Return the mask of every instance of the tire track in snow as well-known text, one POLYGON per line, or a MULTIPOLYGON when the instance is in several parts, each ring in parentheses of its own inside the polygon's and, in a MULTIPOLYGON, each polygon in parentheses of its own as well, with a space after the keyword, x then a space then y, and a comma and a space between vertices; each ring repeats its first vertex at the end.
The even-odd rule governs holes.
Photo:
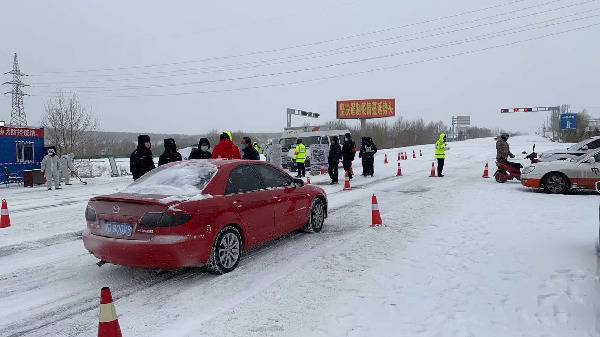
MULTIPOLYGON (((7 326, 5 330, 10 332, 9 337, 23 336, 76 317, 98 308, 98 294, 80 296, 75 300, 39 312, 25 320, 14 322, 7 326)), ((187 285, 193 287, 209 287, 213 283, 222 282, 223 276, 208 278, 212 276, 197 269, 184 270, 145 282, 138 286, 128 286, 124 289, 119 285, 112 285, 113 293, 115 300, 130 296, 140 291, 145 290, 151 291, 155 294, 161 294, 160 289, 175 289, 179 286, 187 285), (208 279, 204 282, 197 283, 198 279, 208 279)), ((340 231, 328 231, 326 226, 321 234, 309 235, 298 232, 292 233, 284 237, 262 246, 246 254, 237 273, 237 278, 243 278, 247 275, 242 270, 257 267, 252 261, 264 259, 266 254, 271 256, 271 263, 279 263, 281 257, 277 252, 281 245, 297 244, 299 237, 309 237, 312 243, 311 256, 320 252, 328 250, 324 246, 331 242, 331 238, 341 239, 340 231)), ((348 207, 354 207, 352 202, 330 209, 330 215, 334 215, 348 207)), ((293 268, 283 273, 277 273, 277 279, 283 278, 293 272, 293 268)), ((347 236, 356 234, 360 226, 349 232, 345 231, 347 236)), ((266 288, 252 289, 252 294, 247 294, 246 298, 266 288)), ((48 279, 38 279, 40 287, 47 283, 48 279)), ((302 258, 306 259, 308 257, 301 255, 288 257, 294 259, 302 258)), ((135 278, 131 283, 138 279, 147 279, 147 274, 135 278)), ((266 281, 266 286, 277 280, 266 281)), ((69 294, 65 299, 73 298, 73 294, 69 294)), ((339 240, 336 245, 342 244, 344 240, 339 240)), ((30 288, 37 288, 37 285, 30 285, 30 288)), ((389 180, 388 177, 380 180, 389 180)), ((65 278, 72 277, 66 274, 65 278)), ((27 249, 23 247, 21 251, 27 249)), ((44 304, 39 307, 48 305, 44 304)))
POLYGON ((69 206, 81 203, 87 203, 87 201, 91 198, 89 197, 88 197, 84 199, 79 199, 64 201, 54 204, 43 205, 30 207, 20 208, 11 211, 11 214, 16 214, 34 211, 41 210, 56 208, 65 206, 69 206))
MULTIPOLYGON (((267 268, 286 269, 270 273, 274 278, 264 280, 264 286, 254 289, 225 306, 220 307, 220 311, 228 310, 238 303, 267 288, 272 284, 292 273, 296 269, 280 267, 281 257, 278 251, 281 246, 287 246, 302 245, 308 242, 311 246, 310 257, 305 254, 293 254, 287 257, 288 261, 297 261, 293 265, 308 263, 311 258, 342 245, 350 237, 359 233, 363 227, 356 227, 350 230, 330 230, 327 225, 322 233, 315 235, 305 235, 298 233, 293 233, 249 253, 243 259, 239 269, 235 274, 236 279, 245 279, 247 275, 244 270, 257 268, 259 264, 253 261, 265 262, 268 258, 267 268)), ((43 303, 37 307, 43 310, 31 310, 36 313, 27 317, 23 320, 10 323, 3 331, 10 331, 8 337, 22 336, 41 331, 77 317, 97 308, 98 296, 95 292, 83 291, 81 295, 71 294, 52 302, 65 302, 46 309, 51 303, 43 303)), ((197 269, 179 271, 149 280, 146 272, 130 280, 125 285, 121 284, 111 285, 116 300, 128 297, 141 291, 151 291, 155 296, 159 289, 171 289, 184 286, 196 288, 201 287, 210 287, 212 283, 223 282, 225 277, 235 277, 231 275, 210 278, 208 273, 198 273, 197 269), (198 284, 199 279, 205 281, 198 284)), ((334 215, 338 212, 356 206, 356 199, 362 199, 371 193, 359 188, 368 185, 372 187, 382 185, 389 186, 389 181, 408 182, 412 180, 391 176, 383 176, 372 180, 361 180, 354 184, 356 191, 346 191, 340 190, 328 193, 329 196, 343 193, 352 196, 352 200, 336 206, 330 207, 330 215, 334 215)), ((50 238, 9 246, 3 250, 5 255, 10 255, 30 249, 38 249, 75 240, 81 235, 81 231, 56 235, 50 238)), ((39 286, 34 283, 29 287, 40 288, 47 283, 47 279, 38 279, 39 286)), ((78 272, 71 272, 68 277, 76 276, 78 272)), ((127 269, 118 268, 116 272, 127 269)), ((69 202, 61 204, 66 207, 69 202)), ((285 247, 286 251, 291 248, 285 247)), ((172 292, 166 295, 171 296, 172 292)))
MULTIPOLYGON (((87 295, 80 297, 73 301, 54 306, 49 310, 44 311, 28 317, 27 319, 11 323, 2 330, 8 332, 7 337, 14 337, 25 336, 30 333, 75 317, 93 310, 97 310, 99 306, 99 296, 97 293, 93 295, 87 295)), ((113 295, 115 301, 132 295, 139 291, 176 278, 188 272, 187 270, 178 270, 180 271, 170 272, 165 275, 160 275, 154 279, 144 281, 143 277, 138 277, 131 280, 128 285, 124 288, 120 286, 112 289, 113 295)), ((66 298, 71 298, 73 294, 69 294, 66 298)))
POLYGON ((81 238, 83 231, 76 231, 74 232, 70 232, 62 233, 54 235, 37 240, 31 241, 27 241, 22 243, 5 246, 0 247, 0 257, 4 257, 19 253, 25 251, 36 249, 44 248, 50 246, 64 243, 77 240, 81 238))

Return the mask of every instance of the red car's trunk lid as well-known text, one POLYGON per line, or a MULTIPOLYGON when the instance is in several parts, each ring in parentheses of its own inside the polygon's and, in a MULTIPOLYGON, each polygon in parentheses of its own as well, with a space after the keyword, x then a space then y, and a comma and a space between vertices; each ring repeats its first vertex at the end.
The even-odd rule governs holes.
POLYGON ((159 201, 166 196, 150 195, 122 194, 112 194, 114 195, 99 196, 91 199, 89 205, 95 209, 97 218, 96 222, 89 224, 89 227, 92 234, 110 237, 114 237, 128 239, 141 239, 147 237, 144 233, 136 233, 139 222, 143 215, 149 212, 163 212, 176 202, 174 201, 166 203, 159 201))

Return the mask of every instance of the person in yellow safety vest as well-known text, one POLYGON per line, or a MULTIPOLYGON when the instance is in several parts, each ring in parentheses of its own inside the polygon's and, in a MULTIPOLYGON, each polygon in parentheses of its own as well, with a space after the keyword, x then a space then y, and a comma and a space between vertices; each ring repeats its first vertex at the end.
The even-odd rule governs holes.
POLYGON ((303 144, 302 139, 298 139, 294 154, 295 154, 295 156, 294 160, 296 164, 298 171, 298 173, 296 177, 300 178, 301 177, 305 177, 306 174, 305 163, 307 156, 307 150, 305 145, 303 144))
POLYGON ((255 149, 259 154, 263 154, 263 151, 259 144, 256 141, 255 143, 254 141, 253 146, 255 149))
POLYGON ((435 146, 435 157, 437 160, 438 164, 437 169, 437 173, 438 177, 443 177, 443 171, 446 154, 445 154, 447 149, 449 149, 446 145, 446 135, 445 133, 441 133, 438 140, 436 141, 435 146))

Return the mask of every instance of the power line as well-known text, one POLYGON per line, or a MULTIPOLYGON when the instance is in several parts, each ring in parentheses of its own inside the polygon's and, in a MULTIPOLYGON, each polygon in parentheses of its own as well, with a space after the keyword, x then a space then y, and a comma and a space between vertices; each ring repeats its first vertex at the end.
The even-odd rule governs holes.
MULTIPOLYGON (((108 92, 134 90, 157 88, 165 88, 205 84, 210 84, 219 83, 278 76, 296 74, 304 72, 326 69, 383 59, 409 54, 465 44, 480 41, 488 40, 494 38, 507 36, 573 22, 598 17, 600 15, 596 14, 555 23, 548 24, 537 27, 538 25, 557 20, 552 19, 489 33, 478 35, 474 37, 463 39, 417 48, 381 55, 317 66, 301 68, 291 70, 261 74, 257 74, 221 79, 194 81, 163 84, 156 84, 136 86, 108 87, 91 87, 89 91, 79 91, 83 93, 108 92)), ((75 89, 80 89, 80 86, 75 89)))
POLYGON ((303 80, 262 85, 251 86, 227 89, 215 90, 192 91, 175 93, 155 94, 124 95, 106 96, 104 97, 121 98, 158 97, 210 94, 234 92, 268 88, 290 86, 322 81, 342 78, 359 76, 382 71, 394 70, 403 67, 431 62, 443 60, 487 51, 543 39, 591 28, 600 25, 600 22, 595 23, 570 29, 529 38, 466 51, 432 58, 425 59, 389 66, 368 69, 363 71, 343 73, 303 80))
MULTIPOLYGON (((530 0, 514 0, 508 2, 472 10, 461 12, 454 14, 402 25, 389 27, 371 31, 343 36, 335 38, 293 45, 285 47, 261 50, 254 51, 246 53, 219 56, 175 62, 160 63, 145 65, 137 65, 117 67, 105 68, 87 69, 64 71, 47 71, 32 75, 30 76, 39 76, 45 74, 59 74, 82 73, 109 71, 118 71, 130 69, 150 68, 185 64, 192 63, 199 63, 211 61, 243 57, 273 53, 295 49, 309 47, 351 39, 378 34, 400 29, 421 25, 473 14, 524 2, 530 0)), ((554 0, 546 2, 546 4, 557 2, 564 0, 554 0)), ((527 10, 527 7, 520 10, 527 10)))
MULTIPOLYGON (((469 30, 544 14, 578 6, 589 4, 598 0, 589 0, 573 4, 563 6, 497 21, 487 22, 478 25, 470 26, 448 31, 402 40, 397 40, 402 37, 407 37, 458 26, 468 23, 473 23, 495 18, 520 11, 511 11, 494 15, 466 21, 423 31, 391 37, 379 40, 365 42, 358 44, 350 45, 322 51, 315 51, 303 54, 235 64, 198 68, 191 68, 167 71, 147 72, 139 73, 148 75, 168 73, 165 75, 158 75, 143 77, 136 76, 127 78, 112 78, 99 80, 97 79, 78 81, 34 82, 38 86, 49 86, 53 84, 65 84, 119 82, 125 81, 153 79, 215 73, 229 71, 249 69, 308 60, 328 57, 336 55, 359 52, 359 51, 413 41, 450 34, 462 31, 469 30), (213 69, 208 71, 195 71, 195 70, 213 69), (380 43, 380 42, 392 41, 387 43, 380 43), (185 72, 189 74, 180 74, 185 72)), ((94 76, 111 77, 116 76, 113 74, 102 74, 94 76)), ((588 12, 586 11, 564 16, 562 17, 567 17, 588 12)), ((560 1, 563 0, 554 0, 544 4, 560 1)), ((79 87, 92 89, 100 87, 79 87)), ((119 76, 130 75, 132 74, 118 74, 119 76)))

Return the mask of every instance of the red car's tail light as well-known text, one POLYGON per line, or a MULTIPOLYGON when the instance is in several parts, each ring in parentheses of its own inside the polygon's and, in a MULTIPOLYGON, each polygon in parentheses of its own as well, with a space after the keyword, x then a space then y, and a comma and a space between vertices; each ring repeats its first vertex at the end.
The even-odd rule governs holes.
POLYGON ((140 221, 140 226, 146 228, 169 227, 173 227, 181 225, 187 222, 193 217, 185 213, 176 212, 178 213, 160 212, 149 212, 144 215, 140 221))
POLYGON ((95 209, 89 205, 86 207, 85 216, 86 220, 90 222, 95 222, 97 219, 97 214, 95 209))

